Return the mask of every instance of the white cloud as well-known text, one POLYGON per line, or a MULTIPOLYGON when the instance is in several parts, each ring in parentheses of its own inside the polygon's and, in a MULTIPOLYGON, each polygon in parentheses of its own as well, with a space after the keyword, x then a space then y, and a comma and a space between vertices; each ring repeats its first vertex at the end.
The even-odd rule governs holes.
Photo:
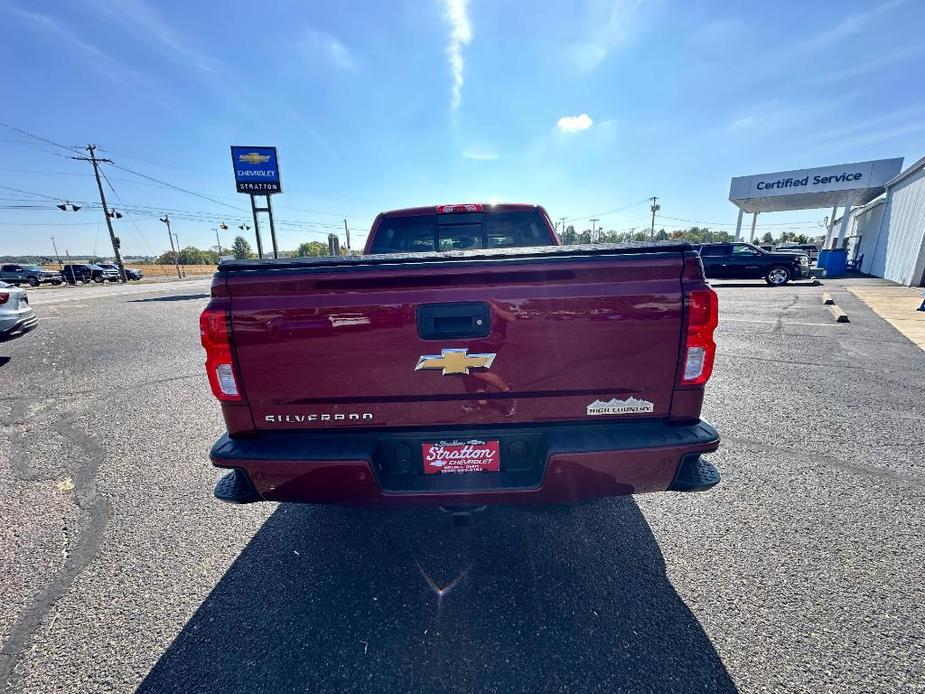
POLYGON ((606 58, 611 49, 623 42, 628 36, 636 14, 644 0, 591 0, 585 22, 585 30, 581 32, 581 38, 570 44, 566 50, 566 56, 580 71, 591 71, 606 58))
POLYGON ((50 35, 58 46, 64 47, 83 58, 99 72, 115 82, 139 82, 143 79, 142 75, 124 64, 111 55, 85 40, 76 32, 72 30, 52 16, 34 12, 6 4, 0 6, 31 25, 37 30, 50 35))
POLYGON ((494 151, 475 149, 465 149, 461 152, 463 157, 469 159, 481 161, 494 161, 500 159, 500 154, 494 151))
POLYGON ((809 52, 823 49, 842 42, 846 39, 868 29, 873 21, 880 16, 890 12, 900 6, 906 4, 906 0, 891 0, 893 1, 880 4, 866 11, 847 15, 804 41, 788 48, 788 52, 809 52))
POLYGON ((327 40, 326 49, 331 60, 335 65, 344 69, 354 69, 356 66, 356 62, 350 50, 337 38, 333 36, 329 36, 327 40))
POLYGON ((730 123, 730 127, 738 129, 743 128, 750 128, 756 126, 758 123, 758 119, 754 116, 744 116, 734 120, 730 123))
POLYGON ((194 66, 203 73, 212 74, 216 72, 219 66, 217 62, 207 55, 192 48, 193 42, 178 34, 166 19, 161 17, 156 8, 150 6, 142 0, 94 0, 91 5, 117 23, 131 30, 144 39, 158 43, 165 52, 188 65, 194 66))
POLYGON ((446 50, 453 81, 450 105, 451 112, 455 114, 461 105, 465 65, 463 54, 463 47, 469 44, 473 37, 471 24, 468 14, 468 0, 440 0, 444 7, 444 19, 451 29, 445 51, 446 50))
POLYGON ((690 37, 690 42, 701 50, 716 50, 726 48, 748 36, 748 28, 741 19, 727 19, 715 20, 697 29, 690 37))
POLYGON ((586 130, 592 126, 593 122, 592 118, 586 113, 581 113, 580 115, 574 116, 562 116, 557 122, 556 126, 560 131, 568 133, 573 133, 586 130))
POLYGON ((296 45, 299 52, 308 59, 314 62, 322 62, 342 70, 352 70, 357 68, 357 60, 351 51, 340 39, 333 35, 307 26, 303 31, 301 38, 296 45))

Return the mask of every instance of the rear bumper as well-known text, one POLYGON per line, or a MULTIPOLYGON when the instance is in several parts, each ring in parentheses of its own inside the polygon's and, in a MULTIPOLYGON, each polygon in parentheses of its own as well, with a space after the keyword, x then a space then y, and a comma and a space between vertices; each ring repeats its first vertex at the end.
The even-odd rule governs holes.
POLYGON ((546 503, 571 503, 596 498, 676 489, 680 491, 705 489, 719 482, 718 473, 707 483, 691 484, 687 472, 700 464, 700 455, 716 450, 720 441, 714 428, 703 421, 687 426, 669 426, 662 422, 630 422, 514 427, 500 429, 381 432, 276 432, 251 438, 233 439, 224 434, 213 447, 209 457, 215 466, 237 470, 234 485, 246 490, 238 500, 216 490, 217 497, 231 501, 261 500, 378 506, 546 503), (422 472, 420 442, 447 439, 498 439, 501 443, 501 473, 426 475, 422 472))
POLYGON ((0 316, 0 341, 13 339, 21 336, 38 326, 38 318, 30 308, 28 311, 20 312, 11 317, 4 317, 0 316))

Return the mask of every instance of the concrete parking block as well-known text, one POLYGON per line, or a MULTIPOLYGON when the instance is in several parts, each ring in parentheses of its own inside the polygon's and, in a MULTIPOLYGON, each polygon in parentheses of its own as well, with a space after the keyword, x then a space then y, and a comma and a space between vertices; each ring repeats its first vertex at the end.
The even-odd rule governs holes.
POLYGON ((840 323, 844 323, 849 322, 849 318, 845 311, 838 306, 833 303, 829 305, 828 304, 827 308, 835 320, 840 323))

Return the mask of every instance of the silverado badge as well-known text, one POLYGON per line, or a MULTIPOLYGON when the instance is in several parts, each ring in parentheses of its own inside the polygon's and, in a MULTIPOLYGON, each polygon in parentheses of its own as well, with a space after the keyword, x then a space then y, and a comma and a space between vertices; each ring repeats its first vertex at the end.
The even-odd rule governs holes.
POLYGON ((630 396, 625 399, 614 398, 606 402, 600 400, 596 400, 587 406, 587 415, 611 415, 645 413, 650 413, 654 411, 654 406, 652 402, 635 398, 630 396))
POLYGON ((441 369, 443 375, 458 374, 469 374, 470 368, 490 368, 497 354, 492 353, 468 354, 467 348, 460 349, 443 349, 440 355, 421 355, 414 370, 430 370, 441 369))

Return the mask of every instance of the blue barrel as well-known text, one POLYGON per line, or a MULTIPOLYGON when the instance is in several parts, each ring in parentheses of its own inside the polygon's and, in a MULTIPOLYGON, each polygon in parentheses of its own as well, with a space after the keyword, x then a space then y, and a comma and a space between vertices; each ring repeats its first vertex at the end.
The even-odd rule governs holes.
POLYGON ((826 253, 825 263, 826 277, 839 277, 844 274, 847 262, 848 249, 830 249, 829 251, 820 251, 820 263, 822 253, 826 253))

